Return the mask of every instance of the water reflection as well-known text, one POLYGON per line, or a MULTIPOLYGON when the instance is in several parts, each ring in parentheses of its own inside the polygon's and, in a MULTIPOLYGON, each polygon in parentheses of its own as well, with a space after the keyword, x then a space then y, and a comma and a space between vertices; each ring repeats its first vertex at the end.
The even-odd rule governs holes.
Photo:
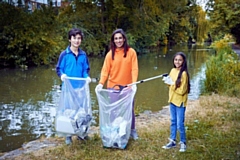
POLYGON ((204 63, 200 68, 198 74, 197 72, 195 76, 194 74, 194 76, 191 80, 190 82, 191 86, 190 92, 188 96, 190 100, 194 100, 198 99, 201 92, 202 86, 203 86, 202 82, 203 84, 205 77, 206 79, 205 74, 206 66, 204 63))
MULTIPOLYGON (((12 150, 21 147, 23 143, 36 139, 43 135, 47 137, 54 136, 54 123, 55 109, 58 104, 60 95, 59 86, 61 82, 55 73, 54 66, 46 67, 30 68, 26 71, 22 71, 17 69, 8 69, 0 70, 1 77, 0 98, 0 151, 3 152, 12 150)), ((172 57, 177 51, 181 51, 185 52, 188 58, 188 63, 191 80, 192 89, 189 95, 189 99, 197 99, 199 95, 201 86, 201 82, 205 77, 205 67, 204 63, 210 53, 204 50, 198 51, 196 50, 202 48, 199 46, 195 46, 191 48, 187 48, 187 46, 177 46, 171 49, 163 48, 157 50, 151 53, 139 55, 138 57, 139 65, 139 80, 141 80, 159 75, 164 73, 168 73, 172 67, 172 57)), ((163 106, 168 105, 167 99, 168 97, 168 89, 160 78, 137 85, 138 88, 135 99, 135 107, 145 110, 159 111, 163 106)), ((91 104, 93 108, 93 124, 97 125, 98 119, 98 105, 96 96, 94 90, 97 83, 91 83, 90 86, 91 104)), ((90 58, 91 72, 91 77, 99 77, 104 58, 90 58)))
POLYGON ((17 69, 7 69, 1 70, 1 83, 0 96, 1 100, 0 105, 0 144, 1 142, 0 151, 8 151, 13 149, 18 148, 25 142, 38 138, 42 135, 48 136, 52 136, 54 133, 53 126, 53 122, 54 118, 51 115, 51 108, 55 108, 58 101, 59 94, 57 91, 56 84, 58 84, 58 80, 56 78, 53 73, 52 68, 41 67, 43 68, 32 68, 26 71, 22 71, 17 69))

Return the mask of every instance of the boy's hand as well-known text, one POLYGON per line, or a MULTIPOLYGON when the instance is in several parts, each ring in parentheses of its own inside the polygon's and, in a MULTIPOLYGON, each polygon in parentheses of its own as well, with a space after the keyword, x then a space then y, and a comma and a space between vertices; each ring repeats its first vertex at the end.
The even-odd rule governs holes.
POLYGON ((66 74, 62 74, 61 76, 61 80, 64 81, 67 76, 66 74))
POLYGON ((90 83, 91 82, 91 78, 89 77, 87 77, 87 82, 90 83))

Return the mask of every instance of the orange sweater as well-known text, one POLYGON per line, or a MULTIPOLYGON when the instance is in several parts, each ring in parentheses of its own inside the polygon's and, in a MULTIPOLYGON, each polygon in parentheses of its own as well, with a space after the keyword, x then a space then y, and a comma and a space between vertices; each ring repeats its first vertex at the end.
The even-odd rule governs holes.
POLYGON ((134 49, 130 48, 129 49, 127 53, 127 55, 124 59, 124 50, 122 49, 116 49, 115 52, 114 60, 112 60, 112 53, 110 50, 107 54, 105 58, 104 63, 102 68, 101 73, 100 83, 104 85, 105 82, 108 78, 107 88, 111 88, 115 85, 121 85, 123 86, 137 81, 138 75, 138 64, 137 55, 134 49))

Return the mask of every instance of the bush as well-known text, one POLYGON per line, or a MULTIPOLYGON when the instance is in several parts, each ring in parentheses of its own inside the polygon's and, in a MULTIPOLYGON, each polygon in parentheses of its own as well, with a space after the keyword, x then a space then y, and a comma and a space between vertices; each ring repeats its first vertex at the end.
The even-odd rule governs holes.
POLYGON ((211 57, 206 63, 207 68, 206 71, 205 90, 206 92, 223 93, 227 93, 228 95, 240 97, 240 91, 239 93, 240 86, 236 84, 238 84, 240 80, 240 64, 238 56, 231 48, 225 40, 222 40, 215 42, 211 47, 216 50, 216 55, 211 57))

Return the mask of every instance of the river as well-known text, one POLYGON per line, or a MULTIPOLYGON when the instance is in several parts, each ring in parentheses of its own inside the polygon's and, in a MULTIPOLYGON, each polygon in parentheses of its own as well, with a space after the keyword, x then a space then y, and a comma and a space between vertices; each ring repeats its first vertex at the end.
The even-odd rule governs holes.
MULTIPOLYGON (((40 138, 42 136, 49 137, 55 135, 54 126, 54 122, 55 110, 58 104, 60 94, 59 87, 61 83, 60 79, 57 77, 54 66, 43 66, 39 67, 29 68, 27 70, 15 69, 0 69, 0 76, 1 83, 0 92, 0 152, 7 152, 21 147, 23 143, 40 138)), ((139 69, 139 76, 138 80, 141 80, 169 72, 173 66, 172 59, 173 56, 176 52, 181 51, 187 55, 188 65, 191 81, 191 92, 189 95, 189 99, 197 99, 200 94, 203 81, 205 77, 205 63, 211 52, 205 48, 207 47, 194 45, 190 47, 183 45, 179 45, 171 48, 160 48, 153 51, 145 50, 146 53, 140 54, 138 57, 139 69)), ((168 89, 161 78, 142 83, 137 85, 137 92, 135 98, 135 108, 136 112, 141 112, 145 110, 149 110, 154 112, 162 109, 162 107, 168 105, 168 89)), ((92 125, 98 125, 98 104, 94 89, 98 83, 90 83, 90 90, 93 114, 95 118, 94 117, 92 125)), ((104 58, 89 58, 91 69, 90 74, 92 78, 99 78, 100 73, 104 58)))

